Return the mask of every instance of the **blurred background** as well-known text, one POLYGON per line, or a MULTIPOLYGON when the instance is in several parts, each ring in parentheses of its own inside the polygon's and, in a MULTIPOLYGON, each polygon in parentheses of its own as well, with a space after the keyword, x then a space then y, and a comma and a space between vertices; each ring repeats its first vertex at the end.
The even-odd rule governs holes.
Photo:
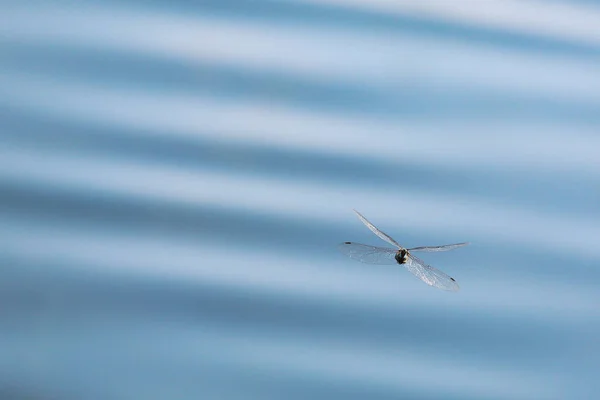
POLYGON ((600 349, 600 224, 600 7, 587 1, 352 0, 86 1, 0 1, 0 399, 597 399, 600 349), (335 245, 346 240, 385 246, 358 221, 353 207, 407 247, 471 241, 471 245, 452 252, 424 255, 423 259, 456 278, 462 290, 452 294, 426 286, 402 268, 361 264, 339 254, 335 245))

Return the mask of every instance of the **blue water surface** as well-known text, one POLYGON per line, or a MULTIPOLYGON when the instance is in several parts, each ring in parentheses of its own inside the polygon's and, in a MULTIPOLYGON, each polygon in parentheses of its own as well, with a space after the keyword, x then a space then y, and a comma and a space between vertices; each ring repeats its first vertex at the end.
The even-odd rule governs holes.
POLYGON ((519 2, 487 2, 480 10, 452 13, 442 6, 412 7, 421 2, 255 1, 134 1, 0 1, 0 399, 596 399, 600 353, 600 223, 600 41, 591 20, 600 10, 585 2, 554 2, 538 14, 519 2), (407 247, 469 241, 472 245, 448 253, 426 254, 422 258, 456 278, 462 289, 454 294, 430 288, 399 267, 360 264, 339 254, 335 245, 346 240, 385 246, 354 217, 353 207, 407 247), (515 16, 499 13, 498 5, 513 9, 515 16), (574 29, 577 12, 589 16, 574 29))

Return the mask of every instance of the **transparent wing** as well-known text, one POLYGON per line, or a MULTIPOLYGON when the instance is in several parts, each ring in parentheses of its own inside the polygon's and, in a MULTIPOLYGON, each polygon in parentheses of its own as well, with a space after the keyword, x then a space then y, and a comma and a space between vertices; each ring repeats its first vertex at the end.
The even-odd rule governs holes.
POLYGON ((412 252, 412 251, 423 252, 436 252, 447 251, 451 250, 468 245, 468 241, 463 243, 451 244, 439 246, 429 246, 417 247, 409 249, 408 250, 412 252))
POLYGON ((397 250, 389 248, 376 247, 352 242, 345 242, 338 245, 339 250, 344 254, 355 260, 365 263, 386 265, 397 264, 395 257, 397 250))
POLYGON ((361 214, 357 211, 353 210, 357 215, 360 220, 375 234, 383 240, 401 249, 403 249, 403 247, 398 244, 394 239, 380 230, 371 223, 361 214))
POLYGON ((402 264, 407 269, 416 276, 427 284, 448 291, 459 291, 459 286, 453 278, 438 270, 428 265, 423 261, 409 253, 408 255, 406 263, 402 264))

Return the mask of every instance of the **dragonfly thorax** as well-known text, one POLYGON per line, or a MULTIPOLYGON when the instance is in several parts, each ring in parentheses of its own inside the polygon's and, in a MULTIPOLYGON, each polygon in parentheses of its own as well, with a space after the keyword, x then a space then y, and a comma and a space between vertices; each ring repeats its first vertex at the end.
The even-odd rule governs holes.
POLYGON ((398 251, 395 256, 396 261, 400 264, 402 264, 406 263, 407 259, 407 250, 403 249, 402 249, 398 251))

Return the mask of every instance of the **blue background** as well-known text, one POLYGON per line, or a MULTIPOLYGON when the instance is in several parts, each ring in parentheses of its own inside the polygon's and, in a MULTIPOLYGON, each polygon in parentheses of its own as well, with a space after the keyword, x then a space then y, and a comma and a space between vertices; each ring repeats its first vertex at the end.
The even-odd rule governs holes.
POLYGON ((104 1, 0 2, 0 399, 597 399, 600 350, 600 223, 600 9, 587 2, 470 2, 348 1, 104 1), (399 267, 360 264, 338 253, 335 245, 346 240, 385 246, 354 217, 353 207, 406 247, 470 241, 472 245, 448 253, 424 254, 423 259, 456 278, 462 289, 453 294, 430 288, 399 267))

